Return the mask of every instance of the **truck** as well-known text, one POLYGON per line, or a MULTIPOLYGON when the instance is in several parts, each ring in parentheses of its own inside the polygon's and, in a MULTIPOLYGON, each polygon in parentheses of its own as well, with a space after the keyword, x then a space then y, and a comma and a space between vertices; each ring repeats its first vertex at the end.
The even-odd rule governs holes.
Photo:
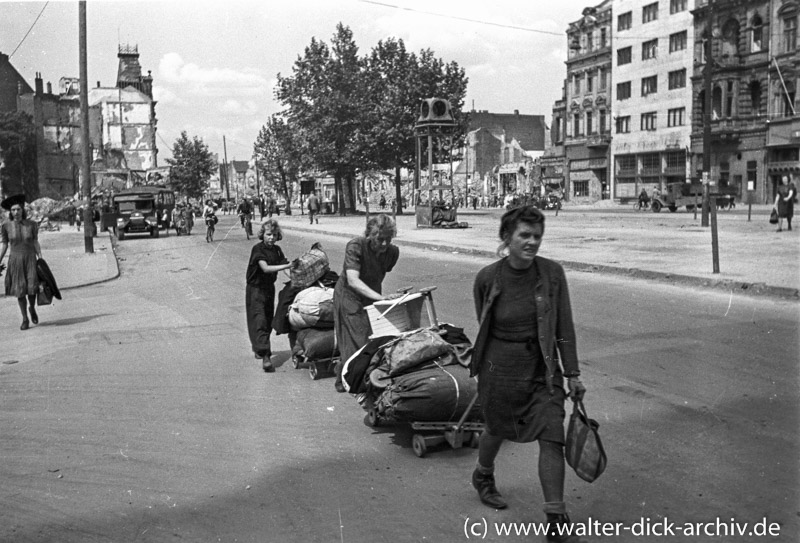
MULTIPOLYGON (((671 212, 675 212, 680 208, 685 206, 688 211, 692 211, 696 205, 702 205, 703 195, 703 184, 698 180, 693 180, 690 182, 681 182, 667 183, 666 190, 662 195, 652 197, 651 207, 652 211, 658 213, 665 207, 671 212)), ((723 186, 715 185, 709 187, 709 194, 713 197, 724 196, 726 197, 735 196, 737 189, 735 186, 723 186)))
POLYGON ((152 237, 159 237, 161 228, 165 228, 165 235, 168 235, 171 214, 175 204, 175 197, 172 191, 162 186, 138 186, 123 190, 113 196, 113 223, 118 240, 124 240, 127 235, 134 234, 148 234, 152 237))

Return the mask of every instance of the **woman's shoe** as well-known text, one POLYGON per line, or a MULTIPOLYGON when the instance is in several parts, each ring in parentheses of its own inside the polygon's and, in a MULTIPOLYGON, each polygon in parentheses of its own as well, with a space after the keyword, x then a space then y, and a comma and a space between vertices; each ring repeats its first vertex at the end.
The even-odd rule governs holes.
POLYGON ((25 330, 29 329, 29 322, 26 318, 22 323, 20 327, 20 330, 25 330))
POLYGON ((275 369, 271 361, 270 356, 265 356, 264 358, 263 356, 262 367, 264 372, 269 373, 275 372, 275 369))
POLYGON ((33 324, 38 324, 38 316, 33 306, 30 306, 29 309, 31 319, 30 319, 33 324))

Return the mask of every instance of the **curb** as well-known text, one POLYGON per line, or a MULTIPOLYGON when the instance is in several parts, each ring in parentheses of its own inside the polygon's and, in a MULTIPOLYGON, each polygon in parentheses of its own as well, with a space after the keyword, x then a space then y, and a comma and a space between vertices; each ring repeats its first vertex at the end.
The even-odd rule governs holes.
MULTIPOLYGON (((718 280, 686 275, 659 272, 634 268, 626 268, 554 259, 566 269, 587 273, 601 273, 638 279, 657 281, 663 283, 687 285, 699 288, 729 292, 746 295, 776 298, 787 301, 800 301, 800 290, 788 287, 771 286, 764 283, 754 283, 729 280, 718 280)), ((457 253, 472 256, 493 258, 497 256, 495 251, 482 250, 398 239, 393 241, 399 246, 407 246, 439 252, 457 253)), ((289 225, 282 225, 283 230, 291 230, 319 234, 318 230, 311 229, 289 225)), ((326 231, 321 234, 347 238, 352 238, 352 234, 326 231)))

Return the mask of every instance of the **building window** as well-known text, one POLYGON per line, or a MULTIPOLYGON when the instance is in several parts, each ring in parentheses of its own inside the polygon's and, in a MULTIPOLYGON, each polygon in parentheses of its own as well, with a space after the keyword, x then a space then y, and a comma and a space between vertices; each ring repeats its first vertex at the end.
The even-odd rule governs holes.
POLYGON ((618 49, 617 53, 617 63, 619 66, 631 63, 632 59, 632 47, 629 46, 624 48, 618 49))
POLYGON ((729 185, 730 177, 730 162, 720 162, 719 169, 719 184, 721 187, 725 187, 729 185))
POLYGON ((657 75, 647 77, 642 79, 642 96, 644 97, 657 92, 657 75))
POLYGON ((661 174, 661 162, 659 153, 648 153, 640 155, 642 168, 641 175, 646 175, 661 174))
POLYGON ((598 74, 599 72, 599 83, 598 90, 605 90, 607 86, 607 72, 604 68, 600 68, 598 74))
POLYGON ((687 6, 687 0, 670 0, 670 14, 674 14, 680 12, 685 11, 687 6))
POLYGON ((648 112, 641 115, 641 125, 640 129, 643 131, 652 131, 656 130, 656 112, 648 112))
POLYGON ((575 113, 573 117, 573 128, 574 132, 573 133, 574 137, 577 137, 583 135, 581 128, 581 116, 579 113, 575 113))
POLYGON ((670 109, 668 111, 668 127, 682 126, 684 125, 685 107, 670 109))
POLYGON ((599 131, 601 135, 607 133, 607 115, 606 110, 599 110, 599 131))
POLYGON ((589 180, 582 180, 580 181, 573 181, 574 197, 589 196, 589 180))
POLYGON ((642 22, 646 23, 654 21, 658 19, 658 1, 647 5, 642 8, 642 22))
POLYGON ((668 73, 668 87, 670 90, 675 89, 682 88, 686 87, 686 69, 683 69, 674 71, 668 73))
POLYGON ((783 25, 784 27, 783 32, 784 52, 793 52, 797 47, 797 14, 789 17, 785 17, 783 20, 783 25))
POLYGON ((591 135, 595 133, 593 127, 593 114, 591 111, 587 111, 586 114, 586 134, 591 135))
POLYGON ((618 170, 617 174, 624 175, 636 175, 636 159, 635 155, 617 155, 615 160, 618 170))
POLYGON ((642 45, 642 60, 646 60, 653 59, 657 58, 658 39, 654 39, 644 42, 642 45))
POLYGON ((630 132, 630 116, 616 117, 616 133, 621 134, 630 132))
POLYGON ((581 90, 581 77, 583 77, 579 74, 575 74, 573 80, 573 84, 574 94, 576 95, 580 94, 581 90))
POLYGON ((750 84, 750 94, 751 110, 751 114, 756 115, 760 115, 762 95, 761 85, 759 81, 752 81, 750 84))
POLYGON ((750 52, 754 53, 762 51, 763 37, 763 22, 760 16, 757 13, 753 18, 751 24, 751 31, 750 52))
POLYGON ((687 46, 687 31, 684 30, 670 35, 669 49, 670 53, 685 50, 687 46))
POLYGON ((757 161, 748 161, 746 165, 747 171, 747 181, 748 183, 747 190, 755 190, 757 185, 757 161))
POLYGON ((586 35, 586 43, 587 51, 591 53, 594 49, 594 33, 589 31, 586 35))
POLYGON ((618 83, 617 86, 617 100, 623 100, 631 98, 631 83, 629 80, 628 82, 618 83))
POLYGON ((590 73, 587 73, 586 82, 586 89, 587 93, 589 93, 593 92, 593 90, 594 76, 592 72, 588 72, 590 73))
POLYGON ((618 21, 617 25, 618 27, 618 31, 622 31, 630 29, 632 25, 632 12, 631 11, 618 15, 618 21))
POLYGON ((795 89, 792 82, 786 82, 786 87, 785 92, 781 88, 782 110, 782 116, 787 117, 792 117, 795 113, 793 106, 795 99, 795 89))
POLYGON ((673 152, 666 152, 665 157, 666 167, 668 172, 675 172, 679 171, 682 172, 685 170, 686 160, 685 151, 675 151, 673 152))
POLYGON ((725 109, 724 113, 725 117, 729 118, 733 116, 733 109, 735 92, 734 91, 734 81, 727 81, 727 88, 725 105, 725 109))
POLYGON ((600 48, 604 48, 608 46, 608 41, 607 30, 605 27, 600 29, 600 48))

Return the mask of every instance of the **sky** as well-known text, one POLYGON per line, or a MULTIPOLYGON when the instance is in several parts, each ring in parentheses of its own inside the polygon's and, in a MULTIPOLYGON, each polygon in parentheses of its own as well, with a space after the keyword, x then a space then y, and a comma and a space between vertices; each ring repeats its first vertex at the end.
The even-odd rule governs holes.
MULTIPOLYGON (((87 0, 88 78, 91 86, 110 87, 116 85, 118 44, 137 45, 143 74, 152 72, 157 120, 158 165, 163 167, 180 132, 199 137, 220 160, 251 160, 254 140, 270 115, 282 109, 273 97, 278 74, 291 76, 294 64, 313 37, 329 44, 340 22, 351 29, 361 57, 366 55, 380 41, 389 38, 402 39, 410 52, 430 49, 445 62, 456 61, 469 78, 465 108, 494 112, 544 115, 549 126, 554 102, 561 98, 567 52, 566 28, 579 19, 583 8, 600 3, 583 0, 456 0, 325 0, 128 1, 87 0)), ((33 87, 36 72, 56 90, 61 77, 79 77, 79 1, 15 2, 0 0, 0 52, 10 55, 10 62, 33 87)))

